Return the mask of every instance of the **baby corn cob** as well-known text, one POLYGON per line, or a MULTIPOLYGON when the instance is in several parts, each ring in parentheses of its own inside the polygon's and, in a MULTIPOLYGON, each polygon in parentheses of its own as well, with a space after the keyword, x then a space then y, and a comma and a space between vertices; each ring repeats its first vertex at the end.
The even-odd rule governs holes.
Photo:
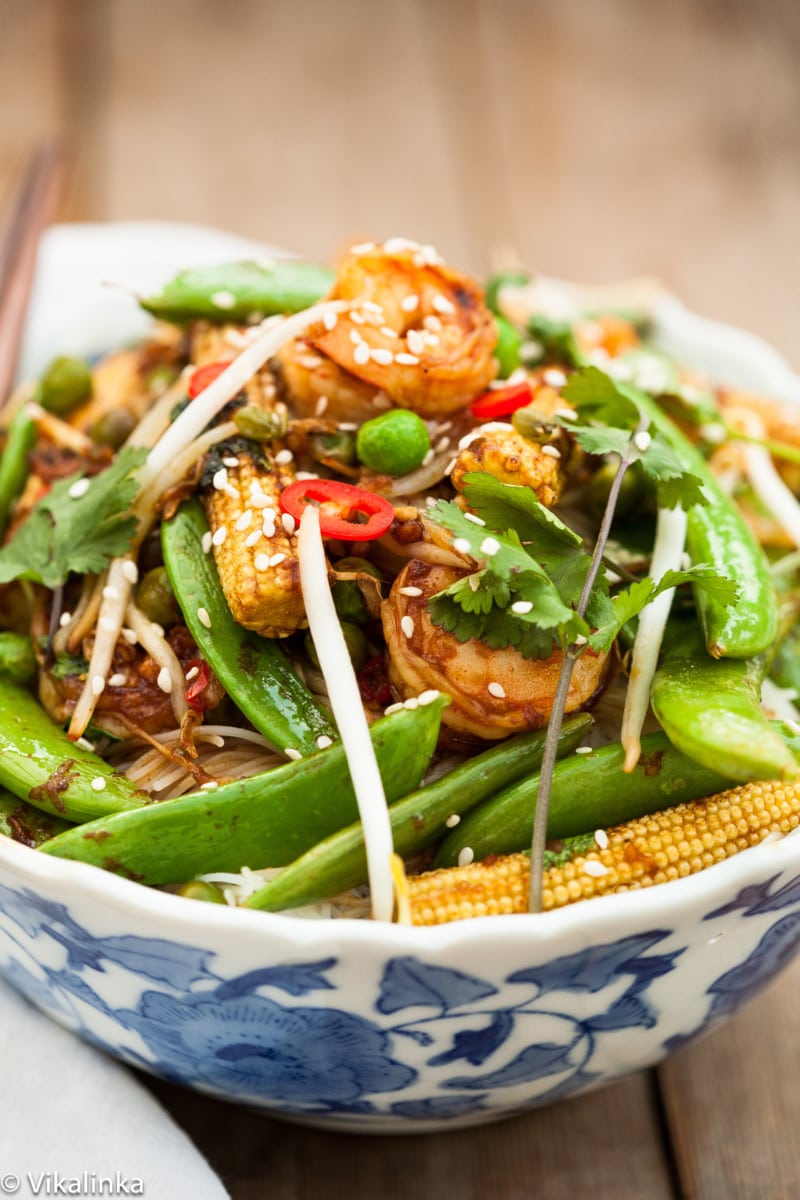
MULTIPOLYGON (((690 875, 763 841, 770 833, 785 834, 800 826, 800 782, 767 781, 744 784, 697 802, 683 804, 596 834, 594 848, 564 864, 548 868, 544 873, 543 908, 548 910, 601 895, 647 887, 690 875)), ((521 853, 487 858, 484 862, 430 872, 408 879, 408 897, 412 924, 431 925, 477 916, 527 912, 531 861, 521 853)))
MULTIPOLYGON (((306 624, 300 587, 294 534, 283 526, 279 505, 279 493, 295 479, 290 454, 288 463, 261 444, 257 455, 248 451, 223 453, 219 466, 202 496, 211 531, 211 543, 222 588, 234 619, 243 626, 267 637, 286 637, 306 624)), ((201 365, 231 356, 230 329, 199 326, 193 338, 193 363, 201 365)), ((275 391, 270 372, 266 369, 250 379, 245 390, 248 404, 266 410, 273 408, 275 391)))

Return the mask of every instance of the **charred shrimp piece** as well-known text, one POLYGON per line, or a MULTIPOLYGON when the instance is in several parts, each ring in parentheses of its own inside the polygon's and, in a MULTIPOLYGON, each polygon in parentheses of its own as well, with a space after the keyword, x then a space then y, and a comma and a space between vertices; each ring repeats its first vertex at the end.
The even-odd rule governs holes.
POLYGON ((273 362, 279 392, 294 415, 303 418, 322 417, 344 422, 362 423, 391 407, 391 402, 385 392, 349 373, 331 359, 303 340, 298 339, 285 345, 273 362))
MULTIPOLYGON (((237 623, 266 637, 286 637, 306 624, 300 585, 293 524, 282 520, 279 505, 280 492, 295 480, 292 451, 242 437, 219 445, 207 458, 201 479, 201 497, 210 527, 208 551, 213 554, 226 600, 237 623)), ((232 356, 231 330, 200 326, 193 339, 193 361, 198 367, 232 356)), ((271 371, 267 368, 257 373, 245 386, 246 405, 267 412, 276 410, 276 394, 271 371)))
MULTIPOLYGON (((434 688, 448 693, 453 701, 443 714, 443 723, 458 734, 490 740, 503 738, 514 732, 545 726, 551 710, 562 659, 558 651, 545 660, 526 659, 513 648, 496 650, 473 638, 463 642, 431 621, 427 607, 430 598, 469 572, 462 569, 429 564, 415 559, 411 561, 396 579, 388 600, 382 605, 382 622, 388 650, 390 680, 397 694, 404 699, 434 688)), ((586 706, 604 683, 609 667, 609 656, 586 651, 577 661, 565 711, 573 712, 586 706)))

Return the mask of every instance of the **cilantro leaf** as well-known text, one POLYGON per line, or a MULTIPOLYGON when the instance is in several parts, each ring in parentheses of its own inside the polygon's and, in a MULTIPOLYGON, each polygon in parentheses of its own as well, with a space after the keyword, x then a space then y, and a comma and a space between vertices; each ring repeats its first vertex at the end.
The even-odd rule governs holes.
POLYGON ((65 581, 69 573, 95 573, 103 570, 111 559, 128 550, 138 522, 129 510, 138 489, 135 472, 148 455, 145 448, 129 448, 122 451, 111 466, 89 481, 83 495, 73 496, 69 492, 82 477, 79 472, 56 483, 39 502, 8 544, 0 550, 0 584, 15 579, 28 579, 53 589, 65 581))
POLYGON ((585 361, 585 357, 579 348, 572 328, 569 322, 552 318, 539 314, 535 314, 529 318, 527 327, 530 338, 540 344, 542 349, 539 361, 554 363, 575 367, 582 365, 585 361))
POLYGON ((640 420, 641 411, 635 389, 617 383, 609 376, 593 365, 582 369, 571 375, 560 395, 586 420, 593 420, 612 427, 633 431, 640 420))
POLYGON ((582 547, 582 539, 539 501, 534 491, 529 487, 502 483, 489 473, 471 472, 464 476, 463 485, 464 494, 470 506, 492 531, 515 530, 523 543, 532 543, 537 554, 549 550, 563 550, 564 545, 582 547))

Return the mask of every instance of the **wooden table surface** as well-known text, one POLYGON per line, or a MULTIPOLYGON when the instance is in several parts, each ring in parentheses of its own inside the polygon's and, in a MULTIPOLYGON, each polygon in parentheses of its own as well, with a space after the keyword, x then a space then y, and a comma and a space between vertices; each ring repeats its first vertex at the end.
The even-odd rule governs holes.
MULTIPOLYGON (((45 134, 60 133, 71 147, 71 169, 63 219, 170 218, 212 224, 328 259, 352 241, 400 233, 435 243, 448 259, 478 273, 512 255, 548 273, 599 282, 642 273, 658 275, 694 308, 765 334, 799 367, 797 294, 800 269, 800 9, 795 0, 451 0, 0 0, 0 205, 29 148, 45 134)), ((491 1127, 457 1134, 397 1139, 347 1137, 295 1128, 156 1083, 153 1089, 217 1169, 235 1199, 301 1200, 444 1195, 557 1198, 587 1189, 599 1199, 793 1200, 800 1195, 800 1027, 795 996, 800 970, 796 966, 731 1024, 662 1065, 592 1094, 491 1127)))

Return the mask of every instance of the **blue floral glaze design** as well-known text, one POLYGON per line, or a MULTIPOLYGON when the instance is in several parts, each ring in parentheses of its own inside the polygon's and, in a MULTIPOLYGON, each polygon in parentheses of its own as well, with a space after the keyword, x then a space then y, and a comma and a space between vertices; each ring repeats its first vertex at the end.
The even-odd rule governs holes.
POLYGON ((705 915, 705 922, 732 917, 762 923, 744 958, 709 982, 701 1023, 669 1038, 658 1037, 667 987, 686 956, 705 950, 682 942, 670 928, 655 928, 489 976, 408 955, 387 956, 372 982, 366 978, 358 1004, 344 986, 346 964, 334 955, 274 964, 227 976, 217 952, 160 937, 95 936, 68 909, 28 888, 0 884, 0 971, 10 983, 89 1041, 165 1078, 248 1104, 345 1125, 472 1122, 485 1113, 512 1112, 574 1094, 619 1075, 619 1048, 638 1038, 651 1061, 726 1016, 767 983, 795 953, 800 943, 800 877, 778 886, 778 877, 743 890, 728 904, 705 915))

